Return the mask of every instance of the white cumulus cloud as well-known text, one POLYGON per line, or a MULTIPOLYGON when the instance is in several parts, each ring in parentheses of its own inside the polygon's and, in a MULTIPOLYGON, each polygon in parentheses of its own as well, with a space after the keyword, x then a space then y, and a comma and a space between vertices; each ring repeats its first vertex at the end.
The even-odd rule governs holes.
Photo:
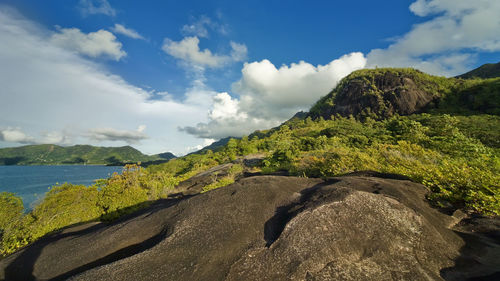
POLYGON ((221 67, 231 62, 240 61, 246 58, 247 50, 246 45, 231 42, 231 55, 226 55, 214 54, 208 49, 201 50, 199 46, 200 41, 198 37, 194 36, 195 37, 186 37, 179 41, 173 41, 167 38, 164 41, 162 48, 164 52, 174 57, 192 65, 204 67, 210 67, 214 68, 221 67))
POLYGON ((122 50, 122 45, 117 39, 115 35, 108 31, 102 29, 96 32, 91 32, 87 34, 76 28, 60 28, 57 33, 54 33, 51 38, 51 43, 61 47, 93 58, 103 56, 111 58, 117 61, 126 56, 126 52, 122 50))
POLYGON ((214 120, 223 119, 228 117, 232 117, 238 119, 243 119, 247 118, 247 115, 239 112, 239 103, 237 100, 233 100, 228 93, 224 92, 225 93, 220 93, 216 95, 213 99, 213 108, 209 113, 209 117, 214 120))
POLYGON ((114 33, 121 34, 134 39, 143 39, 144 41, 144 37, 136 31, 130 28, 128 28, 121 24, 115 24, 111 29, 114 33))
POLYGON ((353 71, 365 67, 366 60, 362 53, 352 53, 332 61, 326 65, 321 65, 315 66, 303 61, 289 65, 291 66, 284 65, 277 69, 269 60, 244 64, 242 71, 242 79, 233 85, 233 91, 239 94, 240 98, 240 106, 252 116, 259 116, 260 118, 271 119, 276 118, 281 119, 290 117, 299 110, 306 109, 320 98, 332 90, 337 83, 344 77, 353 71))
POLYGON ((238 94, 240 98, 232 98, 228 93, 221 93, 214 97, 212 109, 208 112, 209 122, 181 128, 181 130, 193 135, 203 138, 220 138, 230 136, 238 137, 256 130, 275 126, 288 119, 300 110, 306 110, 320 98, 332 90, 341 79, 353 71, 365 67, 366 60, 362 53, 352 53, 332 61, 328 64, 315 66, 303 61, 289 66, 284 65, 278 68, 268 60, 263 60, 259 62, 247 63, 243 67, 241 80, 233 84, 233 91, 238 94))
POLYGON ((276 120, 265 120, 261 118, 252 118, 240 108, 240 102, 238 99, 234 99, 227 93, 219 93, 213 97, 211 110, 208 113, 209 123, 199 123, 195 126, 180 127, 179 130, 196 136, 200 138, 209 139, 218 139, 230 136, 238 137, 258 129, 268 128, 277 125, 276 120))

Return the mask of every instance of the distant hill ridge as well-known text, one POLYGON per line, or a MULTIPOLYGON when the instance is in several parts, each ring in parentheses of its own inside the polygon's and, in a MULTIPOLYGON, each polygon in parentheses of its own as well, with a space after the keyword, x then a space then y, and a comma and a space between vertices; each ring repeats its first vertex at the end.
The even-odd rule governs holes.
POLYGON ((162 159, 168 160, 176 158, 176 157, 173 153, 169 152, 163 152, 165 153, 161 153, 154 155, 152 155, 158 157, 162 159))
POLYGON ((491 78, 500 77, 500 62, 495 64, 496 63, 485 64, 479 67, 464 74, 457 76, 457 78, 469 79, 472 78, 491 78))
POLYGON ((18 147, 0 149, 0 165, 37 165, 86 164, 122 165, 126 163, 132 163, 169 160, 176 157, 170 153, 164 153, 151 156, 143 154, 138 150, 130 146, 116 147, 99 147, 88 145, 77 145, 65 147, 52 144, 42 144, 40 145, 30 145, 18 147))

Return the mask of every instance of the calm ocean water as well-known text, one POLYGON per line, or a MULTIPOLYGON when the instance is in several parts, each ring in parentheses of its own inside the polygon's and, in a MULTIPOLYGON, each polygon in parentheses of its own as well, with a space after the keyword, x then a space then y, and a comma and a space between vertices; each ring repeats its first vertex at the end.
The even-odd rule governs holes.
POLYGON ((106 178, 115 172, 121 172, 122 167, 112 166, 103 166, 65 165, 60 166, 0 166, 0 192, 6 191, 13 192, 22 198, 26 209, 31 209, 36 202, 43 198, 49 187, 58 183, 68 183, 88 185, 93 184, 96 179, 106 178))

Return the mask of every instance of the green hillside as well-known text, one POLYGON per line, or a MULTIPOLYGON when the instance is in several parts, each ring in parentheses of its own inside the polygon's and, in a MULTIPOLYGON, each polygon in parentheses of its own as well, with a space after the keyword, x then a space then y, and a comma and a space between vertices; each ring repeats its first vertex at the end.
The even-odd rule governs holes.
POLYGON ((357 71, 343 79, 335 89, 316 104, 306 117, 300 114, 276 128, 259 131, 239 139, 229 139, 226 144, 213 150, 207 149, 157 165, 152 165, 145 169, 137 166, 127 166, 123 173, 101 181, 89 188, 70 184, 53 187, 43 201, 25 216, 19 212, 19 200, 12 194, 0 194, 0 200, 9 203, 0 212, 0 217, 13 218, 0 226, 4 234, 0 253, 7 254, 53 231, 71 224, 92 220, 110 220, 133 211, 161 198, 182 196, 181 183, 191 179, 195 182, 199 179, 193 177, 202 173, 208 179, 201 192, 223 187, 246 175, 265 174, 294 175, 304 177, 325 178, 368 170, 388 174, 396 174, 428 187, 428 201, 435 206, 451 213, 459 208, 467 213, 489 216, 500 215, 500 78, 466 80, 433 76, 411 69, 376 69, 357 71), (221 173, 223 167, 231 167, 221 173))
POLYGON ((4 148, 0 149, 0 165, 49 165, 72 164, 96 164, 119 165, 126 163, 133 163, 157 160, 162 159, 158 156, 150 156, 142 154, 141 152, 129 146, 119 147, 98 147, 87 145, 78 145, 65 147, 49 144, 41 145, 29 145, 20 147, 8 148, 4 148))
POLYGON ((159 158, 163 160, 170 160, 176 158, 176 157, 173 153, 169 152, 163 152, 165 153, 160 153, 152 156, 159 158))
POLYGON ((499 63, 493 64, 485 64, 476 69, 473 70, 461 75, 457 76, 457 78, 469 79, 472 78, 489 78, 500 77, 500 61, 499 63))

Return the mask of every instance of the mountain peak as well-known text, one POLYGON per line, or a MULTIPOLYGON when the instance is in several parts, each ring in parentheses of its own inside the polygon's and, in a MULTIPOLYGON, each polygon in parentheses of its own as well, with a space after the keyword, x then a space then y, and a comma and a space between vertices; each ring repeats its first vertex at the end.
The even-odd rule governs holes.
POLYGON ((338 114, 342 116, 358 115, 382 118, 389 117, 396 114, 403 115, 408 115, 422 111, 428 104, 443 94, 443 90, 442 84, 447 82, 447 78, 432 76, 417 70, 408 68, 384 68, 382 69, 366 69, 353 72, 341 81, 335 89, 313 106, 309 115, 314 118, 321 117, 327 119, 334 115, 338 114))

